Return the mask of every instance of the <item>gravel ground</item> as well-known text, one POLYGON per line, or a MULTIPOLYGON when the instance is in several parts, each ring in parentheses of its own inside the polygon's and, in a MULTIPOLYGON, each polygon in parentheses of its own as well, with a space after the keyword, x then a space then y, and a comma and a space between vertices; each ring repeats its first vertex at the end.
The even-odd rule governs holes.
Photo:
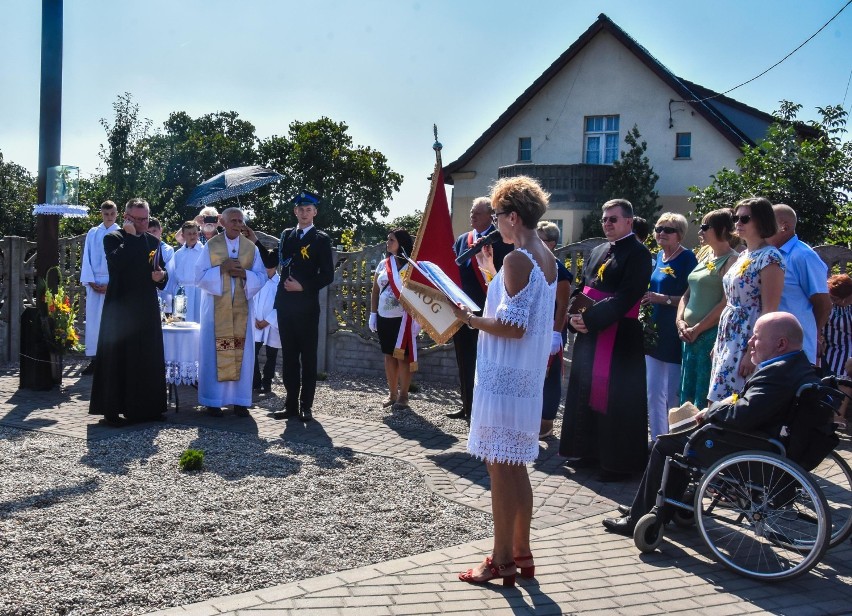
MULTIPOLYGON (((324 381, 318 382, 314 406, 314 413, 358 419, 386 424, 399 431, 410 430, 436 431, 459 436, 467 437, 468 425, 464 420, 446 418, 445 413, 461 410, 461 400, 457 389, 441 385, 433 385, 428 382, 428 375, 419 376, 415 373, 414 382, 419 390, 410 394, 409 409, 394 411, 382 408, 381 403, 387 396, 387 386, 383 379, 355 378, 332 374, 324 381)), ((277 378, 273 385, 272 395, 259 397, 255 404, 255 408, 264 408, 271 411, 284 408, 284 387, 277 378)), ((554 439, 558 439, 561 430, 562 414, 561 409, 554 423, 554 439)))
MULTIPOLYGON (((0 427, 0 614, 135 614, 330 573, 488 537, 493 533, 490 516, 431 495, 418 472, 404 462, 357 454, 345 449, 320 448, 207 429, 159 427, 92 442, 0 427), (203 472, 180 473, 177 462, 182 451, 192 446, 206 452, 203 472)), ((414 411, 389 414, 340 394, 345 381, 330 381, 320 387, 316 412, 356 416, 379 421, 404 421, 413 426, 442 425, 446 402, 435 392, 424 391, 412 405, 421 412, 431 404, 441 408, 426 418, 414 411)), ((458 433, 464 422, 445 420, 458 433)))

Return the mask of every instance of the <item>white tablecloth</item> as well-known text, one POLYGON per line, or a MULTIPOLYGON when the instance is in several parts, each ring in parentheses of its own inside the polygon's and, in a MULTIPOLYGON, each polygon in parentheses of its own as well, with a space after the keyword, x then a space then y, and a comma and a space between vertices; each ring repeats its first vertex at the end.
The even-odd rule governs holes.
POLYGON ((200 325, 196 323, 186 323, 182 326, 168 325, 163 326, 164 355, 166 368, 166 382, 174 384, 182 384, 189 385, 198 383, 198 364, 200 344, 200 325))

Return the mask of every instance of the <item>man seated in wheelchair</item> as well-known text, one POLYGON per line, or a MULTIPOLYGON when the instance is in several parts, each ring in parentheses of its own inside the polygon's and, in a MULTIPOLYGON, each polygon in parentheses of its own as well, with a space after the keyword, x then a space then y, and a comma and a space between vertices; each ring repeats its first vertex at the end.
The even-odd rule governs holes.
MULTIPOLYGON (((806 417, 812 413, 791 413, 791 409, 802 407, 795 404, 797 393, 802 385, 820 383, 817 373, 802 350, 804 332, 795 316, 784 312, 774 312, 757 319, 747 350, 755 368, 741 393, 715 403, 695 416, 697 426, 688 431, 660 436, 655 443, 637 493, 630 507, 618 506, 623 518, 607 518, 602 522, 608 531, 631 536, 637 521, 654 507, 661 484, 666 457, 683 453, 691 434, 707 423, 737 432, 719 433, 714 430, 705 437, 704 431, 690 446, 688 459, 697 466, 706 466, 731 452, 762 448, 771 451, 772 445, 766 439, 776 439, 792 449, 806 450, 815 444, 809 431, 804 446, 800 438, 796 444, 787 438, 790 427, 799 421, 793 415, 806 417)), ((666 498, 680 499, 688 486, 690 473, 682 466, 670 464, 665 489, 666 498)), ((833 444, 821 443, 820 453, 810 452, 810 458, 819 457, 816 462, 799 460, 788 451, 789 458, 812 468, 833 448, 833 444)), ((819 418, 806 420, 832 426, 821 411, 819 418)), ((826 439, 837 439, 830 427, 826 432, 826 439)), ((800 451, 800 458, 808 458, 808 451, 800 451)), ((833 408, 826 411, 833 417, 833 408)))

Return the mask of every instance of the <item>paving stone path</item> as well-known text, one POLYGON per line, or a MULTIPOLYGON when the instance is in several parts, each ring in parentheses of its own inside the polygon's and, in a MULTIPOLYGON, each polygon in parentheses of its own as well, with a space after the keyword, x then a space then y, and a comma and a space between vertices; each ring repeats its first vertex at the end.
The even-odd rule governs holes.
MULTIPOLYGON (((852 547, 848 543, 829 552, 817 569, 791 582, 771 585, 742 578, 711 561, 695 530, 671 530, 658 553, 642 556, 628 539, 604 532, 599 521, 612 511, 616 502, 628 502, 637 483, 601 484, 588 472, 573 473, 556 454, 557 441, 550 439, 530 471, 534 494, 533 543, 537 566, 536 577, 513 588, 471 586, 457 581, 457 573, 475 564, 490 548, 490 539, 242 594, 216 598, 155 613, 201 616, 220 614, 264 616, 301 612, 313 615, 485 613, 494 614, 649 614, 686 612, 705 614, 783 613, 792 614, 852 614, 852 547)), ((487 512, 490 508, 487 475, 483 466, 464 452, 464 440, 437 430, 391 428, 379 423, 324 415, 319 407, 311 424, 275 421, 256 406, 250 419, 209 417, 197 410, 194 389, 180 387, 181 411, 168 413, 168 422, 258 435, 328 447, 349 448, 360 453, 392 457, 409 462, 421 472, 428 487, 441 496, 487 512)), ((12 370, 0 375, 0 424, 91 440, 113 437, 117 430, 97 425, 97 418, 87 414, 90 378, 79 375, 79 366, 67 366, 62 389, 45 392, 18 390, 18 375, 12 370)), ((849 440, 842 445, 851 458, 849 440)))

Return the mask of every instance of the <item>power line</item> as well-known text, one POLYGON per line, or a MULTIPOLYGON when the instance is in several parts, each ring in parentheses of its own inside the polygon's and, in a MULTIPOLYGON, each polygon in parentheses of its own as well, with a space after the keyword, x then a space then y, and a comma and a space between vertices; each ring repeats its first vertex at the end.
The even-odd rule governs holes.
POLYGON ((725 91, 702 99, 679 101, 677 102, 694 103, 699 103, 725 95, 747 84, 752 82, 761 77, 785 61, 803 47, 814 38, 823 30, 851 4, 852 0, 848 0, 844 6, 814 33, 798 46, 786 55, 780 60, 754 77, 735 86, 725 91))

